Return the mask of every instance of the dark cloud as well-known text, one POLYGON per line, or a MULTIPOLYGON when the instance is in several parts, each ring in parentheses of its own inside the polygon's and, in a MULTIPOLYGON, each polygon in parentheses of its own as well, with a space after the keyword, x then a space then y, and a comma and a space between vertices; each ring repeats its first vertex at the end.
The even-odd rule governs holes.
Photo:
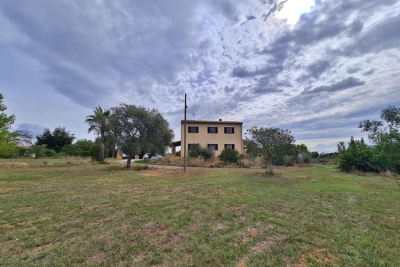
POLYGON ((335 54, 352 57, 370 53, 378 53, 382 51, 395 48, 399 48, 400 38, 400 15, 389 18, 377 24, 373 27, 359 36, 354 43, 340 50, 335 50, 335 54))
POLYGON ((354 68, 356 67, 352 68, 349 68, 347 71, 348 74, 353 74, 358 72, 362 69, 358 68, 354 68))
POLYGON ((234 89, 235 88, 231 87, 226 86, 224 89, 224 90, 226 93, 230 93, 234 91, 234 89))
POLYGON ((333 92, 340 91, 355 87, 361 86, 365 84, 366 83, 354 77, 350 77, 336 83, 330 85, 317 87, 311 90, 307 90, 303 91, 303 94, 315 94, 323 92, 328 92, 332 93, 333 92))
POLYGON ((273 14, 278 11, 282 9, 284 5, 288 0, 284 0, 278 3, 278 1, 276 0, 270 0, 268 1, 262 0, 260 1, 264 4, 269 4, 273 6, 268 10, 268 12, 262 15, 263 20, 265 21, 273 14))
POLYGON ((272 65, 261 69, 257 69, 253 71, 250 71, 245 68, 241 67, 237 67, 233 69, 232 73, 232 77, 242 78, 246 78, 258 76, 263 75, 271 76, 275 76, 283 70, 283 66, 281 66, 277 65, 277 66, 272 65))
POLYGON ((358 35, 362 30, 364 26, 364 23, 358 19, 354 21, 349 25, 348 33, 350 37, 355 36, 353 35, 358 35))
POLYGON ((375 73, 375 69, 370 69, 370 70, 365 72, 365 73, 362 74, 365 76, 369 76, 375 73))
POLYGON ((327 60, 321 60, 314 63, 307 67, 308 71, 311 76, 315 78, 319 78, 325 71, 331 67, 331 63, 327 60))
POLYGON ((38 135, 42 134, 47 127, 41 126, 41 125, 26 123, 21 123, 23 124, 19 124, 15 130, 23 131, 24 130, 31 132, 33 137, 35 138, 38 135))
POLYGON ((274 87, 259 85, 255 87, 254 87, 252 91, 252 93, 257 95, 262 94, 262 95, 274 93, 279 93, 283 91, 279 89, 275 87, 274 87))

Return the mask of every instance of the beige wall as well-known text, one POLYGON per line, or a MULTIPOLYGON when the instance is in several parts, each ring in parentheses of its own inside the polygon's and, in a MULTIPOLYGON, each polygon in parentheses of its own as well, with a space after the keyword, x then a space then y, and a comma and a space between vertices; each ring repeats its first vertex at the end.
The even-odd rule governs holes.
MULTIPOLYGON (((200 146, 207 148, 208 144, 218 144, 218 149, 215 153, 216 157, 221 153, 225 146, 225 144, 234 144, 237 151, 241 154, 243 154, 242 131, 242 123, 237 123, 233 124, 220 122, 199 123, 187 122, 186 137, 187 138, 186 145, 186 150, 189 144, 200 144, 200 146), (188 133, 188 126, 195 126, 199 127, 199 133, 188 133), (224 127, 234 127, 234 134, 224 134, 224 127), (208 133, 208 127, 218 127, 218 133, 216 134, 208 133)), ((183 156, 184 134, 184 122, 181 125, 181 138, 182 150, 181 156, 183 156)))

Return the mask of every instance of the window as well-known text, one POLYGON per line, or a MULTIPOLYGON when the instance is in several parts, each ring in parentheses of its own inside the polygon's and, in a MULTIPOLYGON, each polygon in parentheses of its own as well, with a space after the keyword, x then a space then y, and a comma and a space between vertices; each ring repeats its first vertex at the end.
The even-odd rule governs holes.
POLYGON ((198 133, 199 131, 198 126, 189 126, 188 129, 188 133, 198 133))
POLYGON ((218 133, 218 127, 208 127, 208 133, 210 133, 214 134, 218 133))
POLYGON ((227 134, 234 134, 234 127, 224 127, 224 133, 227 134))
POLYGON ((218 144, 208 144, 208 149, 213 150, 218 150, 218 144))
POLYGON ((199 145, 198 143, 192 143, 188 144, 188 150, 195 149, 195 148, 200 146, 199 145))
POLYGON ((233 144, 225 144, 224 147, 227 148, 235 149, 235 145, 233 144))

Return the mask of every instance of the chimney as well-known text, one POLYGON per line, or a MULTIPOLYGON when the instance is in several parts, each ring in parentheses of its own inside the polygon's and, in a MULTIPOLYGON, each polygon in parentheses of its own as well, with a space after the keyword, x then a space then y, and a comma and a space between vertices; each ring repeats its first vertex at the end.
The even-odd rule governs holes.
POLYGON ((219 119, 219 121, 222 121, 222 119, 219 119))

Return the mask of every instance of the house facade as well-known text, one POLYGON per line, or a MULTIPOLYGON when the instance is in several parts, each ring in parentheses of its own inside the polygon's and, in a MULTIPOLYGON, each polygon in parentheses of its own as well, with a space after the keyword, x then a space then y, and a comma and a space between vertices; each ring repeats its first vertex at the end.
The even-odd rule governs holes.
MULTIPOLYGON (((231 121, 222 121, 221 119, 218 121, 212 121, 190 120, 186 120, 186 130, 184 126, 184 120, 181 121, 181 140, 182 150, 183 152, 184 138, 184 131, 186 131, 186 149, 189 150, 199 145, 202 147, 208 148, 214 151, 216 156, 218 156, 226 146, 227 147, 237 150, 239 154, 243 154, 243 149, 242 128, 243 122, 231 121)), ((184 156, 182 152, 180 156, 184 156)))

